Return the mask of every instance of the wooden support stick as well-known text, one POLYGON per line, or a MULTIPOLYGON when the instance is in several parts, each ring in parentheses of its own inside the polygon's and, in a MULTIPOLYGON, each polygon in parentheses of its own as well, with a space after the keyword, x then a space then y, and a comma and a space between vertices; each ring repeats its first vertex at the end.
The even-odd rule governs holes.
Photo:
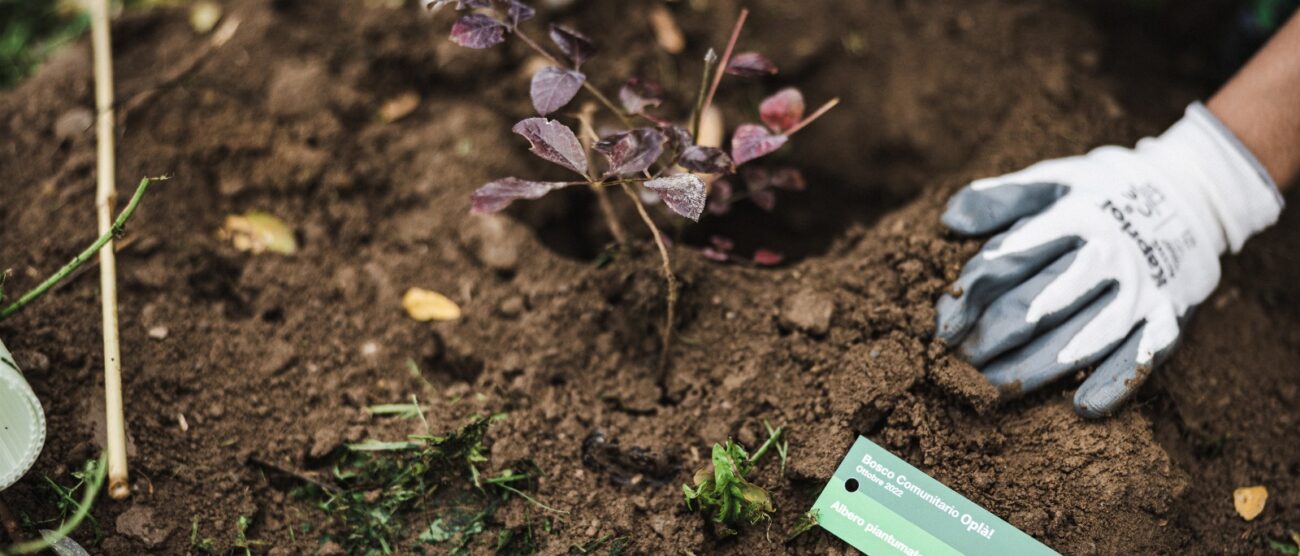
MULTIPOLYGON (((106 420, 106 443, 108 475, 108 494, 115 499, 125 499, 130 493, 127 459, 121 372, 120 341, 118 330, 115 251, 111 240, 99 250, 101 288, 106 420)), ((99 234, 107 233, 112 229, 114 206, 116 201, 113 90, 113 77, 108 0, 90 0, 97 120, 97 188, 96 203, 99 234)))

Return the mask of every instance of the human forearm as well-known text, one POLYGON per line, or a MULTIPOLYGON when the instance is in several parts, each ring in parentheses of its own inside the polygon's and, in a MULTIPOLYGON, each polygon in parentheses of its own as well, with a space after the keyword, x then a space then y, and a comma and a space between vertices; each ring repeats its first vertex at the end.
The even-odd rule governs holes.
POLYGON ((1284 192, 1295 186, 1300 173, 1300 14, 1293 16, 1264 48, 1207 103, 1208 108, 1248 147, 1284 192))

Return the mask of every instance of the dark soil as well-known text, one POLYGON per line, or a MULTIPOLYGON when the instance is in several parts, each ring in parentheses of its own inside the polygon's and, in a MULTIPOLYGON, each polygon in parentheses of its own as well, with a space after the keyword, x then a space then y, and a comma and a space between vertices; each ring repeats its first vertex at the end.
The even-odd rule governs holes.
MULTIPOLYGON (((1168 76, 1160 56, 1129 57, 1073 3, 1035 0, 982 0, 960 4, 877 0, 816 3, 755 0, 745 46, 771 53, 784 72, 763 85, 730 80, 721 99, 734 126, 763 93, 787 82, 803 86, 811 102, 841 95, 844 105, 797 137, 783 161, 806 168, 809 190, 784 194, 775 215, 746 211, 687 230, 673 253, 685 287, 666 397, 656 384, 657 330, 664 306, 658 259, 643 233, 635 249, 602 266, 592 262, 608 238, 587 193, 557 195, 494 218, 468 215, 468 193, 491 177, 547 175, 508 127, 528 113, 523 48, 470 52, 444 40, 448 20, 419 18, 416 10, 333 0, 234 0, 225 11, 242 22, 235 36, 180 80, 156 87, 204 47, 180 9, 127 14, 114 25, 118 98, 154 95, 118 116, 121 196, 143 175, 174 174, 144 201, 120 256, 122 332, 135 493, 127 502, 102 501, 93 512, 105 538, 84 527, 77 537, 101 554, 184 554, 191 549, 191 530, 227 546, 239 516, 250 516, 257 553, 291 554, 317 551, 324 516, 256 462, 328 474, 328 454, 343 442, 415 432, 417 423, 370 418, 362 408, 421 396, 436 429, 454 429, 471 413, 509 412, 490 432, 491 468, 530 458, 545 474, 533 496, 571 513, 538 538, 551 555, 607 534, 630 537, 632 554, 844 553, 845 545, 818 530, 782 545, 785 530, 808 508, 857 433, 866 435, 1064 554, 1266 554, 1266 540, 1300 528, 1300 259, 1300 216, 1291 213, 1226 265, 1224 284, 1197 314, 1181 349, 1120 416, 1100 422, 1082 421, 1069 408, 1076 379, 1002 407, 977 372, 931 342, 932 302, 979 244, 948 237, 936 219, 948 194, 967 180, 1157 132, 1208 91, 1168 76), (723 540, 682 505, 681 487, 715 443, 731 435, 752 448, 763 440, 762 419, 789 426, 792 452, 785 477, 766 463, 754 481, 772 489, 779 509, 772 523, 723 540), (295 227, 303 248, 294 256, 240 254, 216 236, 225 215, 254 209, 275 213, 295 227), (714 231, 789 253, 790 264, 770 271, 710 263, 688 245, 714 231), (467 311, 463 320, 429 325, 405 317, 399 298, 412 285, 445 292, 467 311), (1233 511, 1232 489, 1258 483, 1270 488, 1268 506, 1257 520, 1245 523, 1233 511), (417 111, 393 124, 377 120, 377 106, 409 89, 423 98, 417 111), (824 333, 806 308, 833 305, 824 333)), ((0 255, 15 272, 9 291, 24 290, 87 244, 92 236, 94 135, 55 128, 62 116, 93 106, 88 51, 84 44, 61 54, 28 82, 0 96, 0 255)), ((58 515, 42 474, 62 482, 99 450, 102 387, 97 284, 90 272, 0 326, 0 332, 47 407, 52 435, 37 470, 3 497, 17 513, 39 521, 58 515)), ((589 71, 607 91, 630 73, 654 77, 689 95, 699 62, 677 61, 651 48, 645 1, 580 2, 575 10, 541 15, 584 28, 606 46, 589 71)), ((740 4, 731 0, 671 4, 695 53, 721 43, 740 4)), ((517 526, 529 505, 518 499, 498 519, 517 526)))

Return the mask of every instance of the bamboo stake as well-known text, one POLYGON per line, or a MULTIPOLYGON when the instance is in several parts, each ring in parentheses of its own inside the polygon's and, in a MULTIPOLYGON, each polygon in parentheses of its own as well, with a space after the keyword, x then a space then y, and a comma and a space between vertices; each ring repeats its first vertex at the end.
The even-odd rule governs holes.
MULTIPOLYGON (((121 371, 120 343, 118 327, 115 251, 111 239, 99 250, 100 264, 106 419, 106 448, 108 459, 108 494, 115 499, 125 499, 130 493, 126 447, 121 371)), ((114 206, 116 202, 113 91, 113 79, 108 0, 90 0, 97 120, 97 188, 96 203, 99 234, 106 234, 112 229, 114 206)))

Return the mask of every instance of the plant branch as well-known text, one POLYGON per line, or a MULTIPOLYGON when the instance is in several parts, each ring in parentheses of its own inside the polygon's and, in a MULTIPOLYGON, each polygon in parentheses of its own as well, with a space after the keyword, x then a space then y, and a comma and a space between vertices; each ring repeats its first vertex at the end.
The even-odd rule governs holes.
MULTIPOLYGON (((624 126, 630 129, 635 127, 634 122, 605 95, 588 80, 584 79, 581 86, 595 97, 600 103, 621 120, 624 126)), ((557 67, 566 67, 562 62, 521 30, 516 28, 514 32, 522 41, 557 67)))
MULTIPOLYGON (((597 198, 602 215, 616 243, 621 246, 626 245, 627 238, 603 183, 594 181, 588 183, 597 198)), ((592 144, 598 139, 592 124, 595 108, 592 103, 586 102, 579 113, 579 140, 588 156, 589 164, 587 171, 588 175, 595 175, 591 153, 592 144)))
POLYGON ((152 182, 148 177, 141 181, 128 205, 117 218, 108 232, 103 234, 92 244, 76 256, 59 270, 40 284, 0 311, 0 320, 8 317, 20 310, 30 302, 41 296, 91 258, 115 237, 121 235, 126 223, 130 219, 144 194, 152 182))
POLYGON ((721 80, 729 63, 739 36, 742 30, 748 15, 748 9, 742 8, 739 14, 728 43, 725 49, 722 57, 715 72, 711 86, 698 113, 701 114, 710 107, 721 80))
POLYGON ((667 285, 666 315, 662 335, 662 350, 660 355, 659 372, 659 378, 660 386, 666 394, 667 384, 667 373, 670 356, 675 318, 675 307, 678 296, 678 284, 672 269, 670 256, 661 232, 655 224, 638 196, 626 182, 620 182, 623 190, 632 201, 642 219, 651 231, 660 254, 663 265, 662 269, 667 285))
POLYGON ((822 116, 840 103, 840 99, 836 97, 825 103, 813 113, 793 127, 785 132, 786 137, 791 136, 822 116))

